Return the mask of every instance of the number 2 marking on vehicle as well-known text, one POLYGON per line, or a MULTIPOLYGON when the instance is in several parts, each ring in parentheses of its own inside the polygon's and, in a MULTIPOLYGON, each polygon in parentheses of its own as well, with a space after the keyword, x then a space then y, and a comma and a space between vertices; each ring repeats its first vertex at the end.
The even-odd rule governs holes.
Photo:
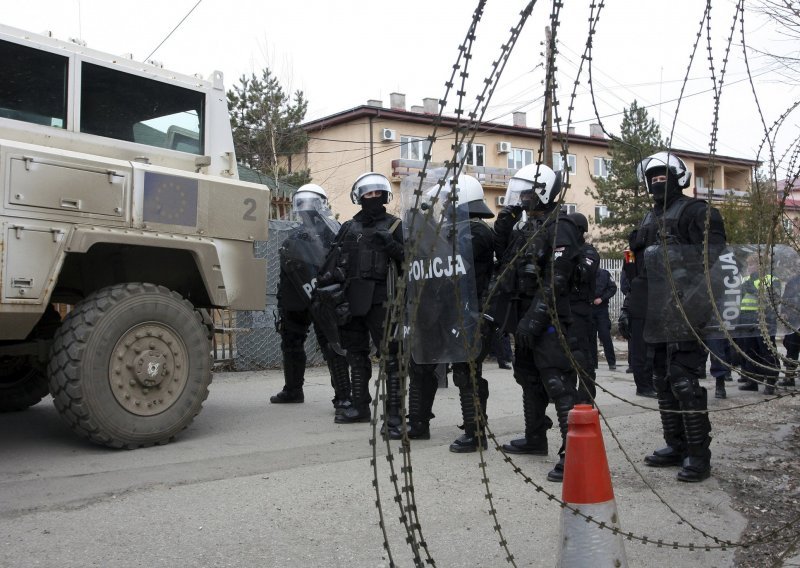
POLYGON ((243 216, 243 220, 254 221, 258 220, 254 214, 257 206, 256 204, 256 200, 252 198, 246 198, 244 201, 244 205, 250 206, 249 207, 243 216))

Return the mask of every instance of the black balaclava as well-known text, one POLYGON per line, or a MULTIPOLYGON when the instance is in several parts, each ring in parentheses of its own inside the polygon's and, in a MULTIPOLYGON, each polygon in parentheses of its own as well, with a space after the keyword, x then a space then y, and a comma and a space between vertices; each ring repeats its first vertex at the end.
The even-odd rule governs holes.
POLYGON ((369 198, 362 198, 360 204, 361 204, 363 217, 367 224, 374 224, 374 222, 385 214, 385 209, 384 205, 387 201, 387 197, 386 193, 382 192, 381 196, 369 198))
POLYGON ((678 184, 678 181, 673 172, 664 167, 656 167, 647 171, 646 175, 648 190, 653 199, 656 212, 660 212, 682 194, 682 191, 678 184), (653 182, 652 179, 658 176, 666 176, 666 182, 653 182))

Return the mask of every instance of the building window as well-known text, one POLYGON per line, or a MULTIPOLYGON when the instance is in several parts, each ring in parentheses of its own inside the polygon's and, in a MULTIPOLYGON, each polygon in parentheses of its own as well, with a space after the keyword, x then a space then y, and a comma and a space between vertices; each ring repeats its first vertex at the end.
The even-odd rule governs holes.
POLYGON ((705 185, 704 178, 702 177, 695 177, 695 187, 698 189, 705 189, 705 185))
POLYGON ((462 152, 460 157, 463 159, 466 164, 478 167, 482 167, 485 166, 485 144, 462 144, 462 152))
POLYGON ((407 136, 401 136, 400 140, 401 144, 401 159, 418 160, 424 160, 424 154, 429 153, 430 145, 430 141, 426 138, 407 136))
MULTIPOLYGON (((563 168, 563 155, 559 153, 553 153, 552 157, 553 159, 553 171, 561 171, 563 168)), ((576 155, 572 154, 567 154, 567 164, 570 173, 576 173, 576 164, 577 162, 576 155)))
POLYGON ((533 163, 533 151, 525 149, 512 148, 508 156, 508 169, 519 169, 525 166, 533 163))
POLYGON ((577 204, 567 203, 566 203, 562 205, 561 209, 563 213, 570 214, 575 213, 577 210, 577 204))
POLYGON ((794 223, 792 219, 788 217, 783 217, 782 222, 784 231, 789 235, 793 235, 795 231, 794 223))
POLYGON ((608 206, 602 205, 595 205, 595 222, 600 225, 606 218, 610 217, 610 212, 607 207, 608 206))
POLYGON ((604 157, 594 157, 594 177, 608 178, 608 170, 611 160, 604 157))

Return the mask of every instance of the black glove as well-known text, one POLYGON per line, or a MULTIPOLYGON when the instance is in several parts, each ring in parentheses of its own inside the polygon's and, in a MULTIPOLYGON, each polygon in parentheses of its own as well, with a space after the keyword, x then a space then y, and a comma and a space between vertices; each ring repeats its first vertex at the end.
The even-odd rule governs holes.
POLYGON ((532 348, 536 338, 542 334, 550 325, 550 314, 546 302, 538 298, 531 306, 523 317, 519 322, 517 330, 517 339, 523 347, 532 348))
POLYGON ((626 309, 622 309, 619 316, 618 321, 618 327, 620 335, 626 340, 632 339, 631 338, 630 319, 626 309))
POLYGON ((373 241, 375 245, 379 250, 383 251, 387 251, 390 247, 394 241, 392 234, 387 230, 378 230, 374 235, 373 241))
POLYGON ((373 237, 373 243, 377 249, 387 254, 392 258, 401 263, 404 255, 403 246, 395 240, 392 234, 387 230, 378 230, 373 237))

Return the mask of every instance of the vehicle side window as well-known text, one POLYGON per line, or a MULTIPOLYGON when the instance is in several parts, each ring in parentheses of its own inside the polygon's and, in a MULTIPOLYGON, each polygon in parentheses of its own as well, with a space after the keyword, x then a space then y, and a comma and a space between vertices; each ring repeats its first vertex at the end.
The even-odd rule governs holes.
POLYGON ((81 69, 81 104, 80 127, 81 132, 196 154, 203 154, 204 144, 204 93, 96 65, 83 61, 81 69))
POLYGON ((0 117, 9 118, 59 128, 66 129, 67 107, 67 83, 69 58, 63 56, 6 41, 0 39, 0 59, 2 66, 0 85, 0 117))

